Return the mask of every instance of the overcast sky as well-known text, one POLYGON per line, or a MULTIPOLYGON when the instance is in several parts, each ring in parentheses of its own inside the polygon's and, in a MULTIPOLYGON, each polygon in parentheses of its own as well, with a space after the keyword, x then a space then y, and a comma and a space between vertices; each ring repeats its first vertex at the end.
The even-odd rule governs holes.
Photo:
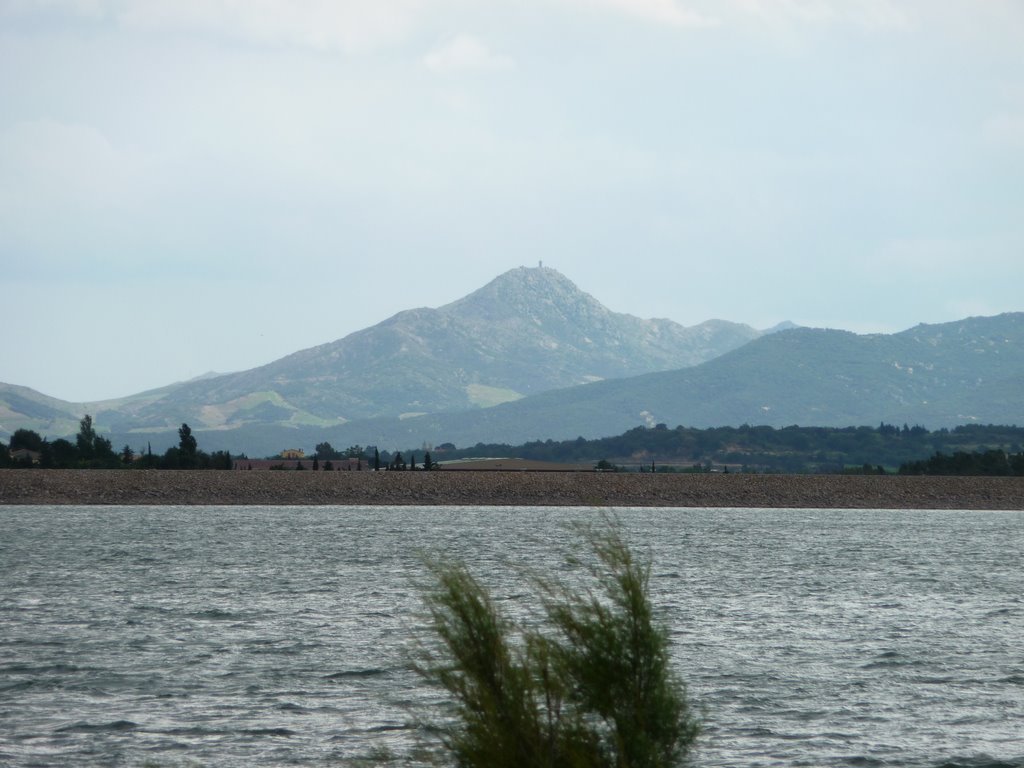
POLYGON ((1024 1, 1006 0, 191 0, 0 0, 0 282, 5 330, 0 335, 0 381, 26 385, 62 399, 83 401, 122 396, 206 373, 250 368, 376 323, 405 308, 448 304, 510 268, 545 261, 613 310, 692 324, 716 317, 766 327, 781 321, 873 333, 1024 308, 1024 1))

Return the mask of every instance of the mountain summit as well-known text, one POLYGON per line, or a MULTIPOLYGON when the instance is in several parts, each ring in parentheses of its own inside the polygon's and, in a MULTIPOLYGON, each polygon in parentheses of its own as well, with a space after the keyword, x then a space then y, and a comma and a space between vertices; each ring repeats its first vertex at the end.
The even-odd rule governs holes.
POLYGON ((407 415, 485 407, 556 388, 697 364, 737 347, 760 335, 751 327, 715 320, 689 329, 668 320, 645 320, 610 311, 554 269, 540 267, 512 269, 468 296, 437 309, 425 308, 403 311, 378 324, 331 343, 300 351, 260 368, 185 385, 137 413, 146 428, 169 427, 184 422, 223 427, 261 422, 326 426, 360 418, 407 415))
POLYGON ((553 268, 522 268, 509 270, 470 295, 442 307, 405 310, 376 325, 327 344, 299 351, 262 367, 170 387, 153 396, 126 399, 92 410, 98 423, 118 433, 175 430, 183 421, 198 429, 229 430, 244 426, 336 426, 351 420, 464 410, 491 406, 541 392, 596 381, 691 366, 712 359, 761 335, 750 326, 714 320, 689 328, 668 320, 646 320, 609 310, 553 268))
POLYGON ((760 334, 750 326, 711 320, 689 329, 669 320, 647 320, 611 311, 553 268, 521 268, 505 273, 477 291, 437 311, 474 338, 487 338, 483 358, 475 363, 480 384, 507 388, 524 395, 610 378, 619 378, 647 371, 666 370, 696 365, 746 343, 760 334))

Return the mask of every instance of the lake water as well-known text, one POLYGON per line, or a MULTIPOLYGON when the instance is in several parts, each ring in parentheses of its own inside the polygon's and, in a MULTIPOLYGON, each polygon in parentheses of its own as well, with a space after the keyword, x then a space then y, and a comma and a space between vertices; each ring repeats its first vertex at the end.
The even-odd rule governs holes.
MULTIPOLYGON (((421 626, 422 551, 463 558, 513 614, 531 608, 519 566, 556 570, 572 540, 563 522, 600 520, 600 511, 580 508, 0 507, 0 766, 160 766, 347 765, 389 753, 402 765, 426 737, 413 723, 425 713, 440 711, 440 696, 409 671, 410 640, 421 626)), ((1024 513, 900 511, 618 509, 629 542, 653 558, 652 593, 671 631, 674 659, 705 725, 693 763, 703 766, 1024 766, 1024 513)))

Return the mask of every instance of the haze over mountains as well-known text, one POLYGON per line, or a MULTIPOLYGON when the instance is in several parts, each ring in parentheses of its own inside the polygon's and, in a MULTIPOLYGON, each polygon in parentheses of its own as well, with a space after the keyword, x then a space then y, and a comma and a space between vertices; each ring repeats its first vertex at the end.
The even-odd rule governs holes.
POLYGON ((0 422, 7 433, 22 425, 51 436, 74 434, 81 414, 91 411, 99 427, 116 435, 174 433, 183 421, 197 430, 331 428, 356 420, 483 408, 541 392, 600 380, 695 365, 742 345, 761 334, 750 326, 714 320, 687 328, 669 320, 646 320, 610 311, 554 269, 540 267, 512 269, 463 299, 437 309, 422 308, 402 312, 381 323, 331 343, 300 351, 256 369, 195 380, 126 398, 90 404, 69 404, 22 388, 0 387, 0 422))
POLYGON ((876 334, 861 336, 846 331, 800 328, 764 336, 718 358, 691 368, 606 381, 566 390, 553 391, 477 413, 439 415, 392 426, 391 441, 406 446, 414 433, 444 434, 457 444, 472 444, 477 434, 514 445, 535 439, 612 436, 639 425, 711 427, 743 424, 775 426, 877 426, 880 422, 926 426, 933 429, 968 423, 1024 425, 1024 312, 932 325, 923 325, 892 335, 876 334))
POLYGON ((760 334, 747 326, 715 320, 689 329, 668 320, 644 320, 610 311, 555 270, 522 268, 510 271, 465 298, 437 309, 424 308, 404 311, 379 324, 328 344, 303 350, 256 369, 187 384, 129 414, 132 428, 174 428, 184 421, 208 428, 228 428, 254 423, 331 426, 359 419, 486 407, 527 395, 603 379, 694 365, 741 345, 760 334))
POLYGON ((859 336, 843 331, 789 328, 773 334, 716 319, 688 328, 668 320, 646 320, 610 311, 555 270, 540 267, 513 269, 472 294, 439 309, 411 309, 337 341, 301 351, 253 370, 204 378, 113 401, 83 404, 64 403, 24 387, 0 384, 0 437, 24 426, 52 438, 74 434, 84 412, 118 445, 165 447, 175 442, 179 424, 189 422, 204 447, 266 456, 289 446, 369 444, 402 448, 440 442, 464 444, 605 436, 642 424, 709 426, 744 424, 840 426, 908 422, 935 428, 969 422, 1023 424, 1024 416, 1024 313, 913 328, 898 334, 859 336))

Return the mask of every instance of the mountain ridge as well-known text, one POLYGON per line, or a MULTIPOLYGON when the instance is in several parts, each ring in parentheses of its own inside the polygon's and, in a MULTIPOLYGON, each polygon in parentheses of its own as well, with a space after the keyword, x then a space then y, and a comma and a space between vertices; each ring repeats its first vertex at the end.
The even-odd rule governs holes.
MULTIPOLYGON (((554 269, 522 267, 510 270, 466 296, 441 307, 404 310, 375 325, 330 342, 297 351, 272 362, 244 371, 201 378, 118 399, 87 404, 71 404, 51 399, 49 405, 65 412, 62 418, 30 420, 33 428, 72 434, 75 418, 88 405, 99 428, 118 434, 173 432, 184 421, 198 430, 230 430, 252 425, 275 425, 283 428, 334 427, 351 421, 488 407, 544 391, 592 381, 697 364, 759 336, 761 332, 742 324, 713 320, 688 328, 666 319, 646 320, 609 310, 554 269)), ((0 414, 4 427, 17 412, 8 405, 0 414)))
MULTIPOLYGON (((850 426, 910 422, 938 428, 967 423, 1024 424, 1024 313, 1006 313, 991 317, 977 317, 941 324, 921 324, 900 333, 859 335, 843 330, 802 328, 767 335, 698 366, 548 392, 478 414, 442 414, 401 425, 407 445, 415 445, 414 432, 446 434, 450 441, 521 443, 537 439, 593 438, 617 434, 633 427, 662 423, 698 427, 754 425, 850 426)), ((401 445, 401 433, 391 438, 401 445)))
MULTIPOLYGON (((512 446, 537 440, 589 439, 617 435, 638 426, 677 425, 692 427, 733 426, 861 426, 887 423, 923 425, 933 429, 968 423, 1024 424, 1024 313, 1006 313, 939 324, 922 324, 896 334, 857 334, 844 330, 799 328, 760 338, 699 366, 554 390, 484 410, 433 414, 403 420, 374 419, 346 424, 332 431, 310 432, 305 438, 310 445, 326 439, 335 444, 374 444, 393 449, 451 442, 462 447, 479 443, 504 443, 512 446), (965 410, 964 402, 985 407, 965 410)), ((263 436, 256 430, 243 432, 255 445, 263 436)))
POLYGON ((184 382, 102 403, 70 404, 17 385, 0 385, 0 435, 25 426, 51 438, 75 434, 81 415, 90 412, 98 429, 119 444, 166 446, 175 443, 179 424, 187 421, 206 449, 270 455, 289 445, 312 446, 325 440, 337 445, 371 444, 400 449, 432 443, 519 443, 540 439, 596 438, 659 423, 697 427, 751 424, 781 427, 790 425, 849 426, 907 422, 936 428, 974 422, 1024 425, 1024 312, 915 326, 895 334, 857 334, 842 330, 791 327, 787 322, 766 331, 716 319, 688 328, 667 320, 646 320, 611 311, 553 269, 520 268, 506 272, 471 294, 441 307, 409 309, 333 342, 303 349, 254 369, 184 382))

